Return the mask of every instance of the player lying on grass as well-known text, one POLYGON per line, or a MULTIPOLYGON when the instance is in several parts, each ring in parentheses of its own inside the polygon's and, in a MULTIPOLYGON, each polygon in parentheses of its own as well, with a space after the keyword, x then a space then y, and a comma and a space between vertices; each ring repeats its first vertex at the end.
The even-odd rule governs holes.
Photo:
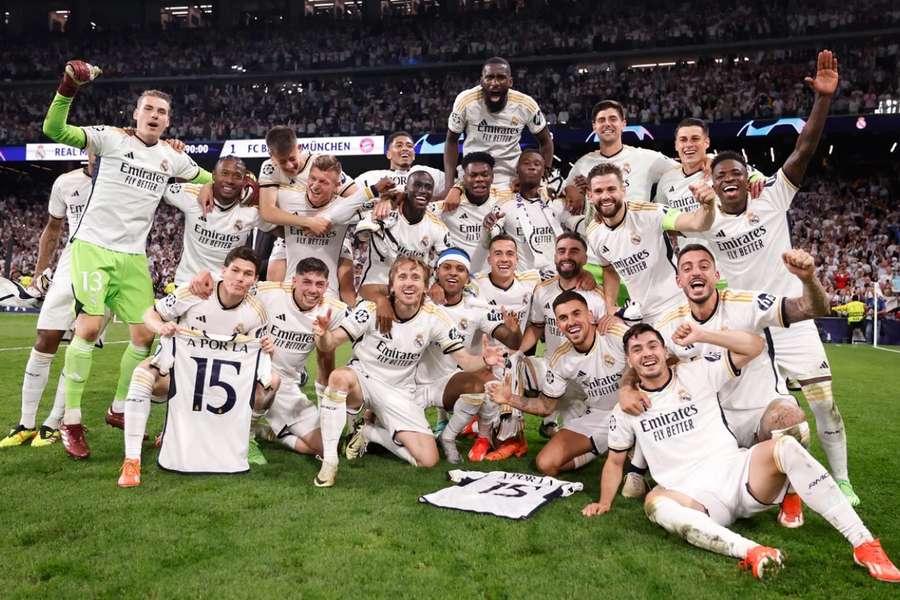
POLYGON ((779 550, 763 546, 726 528, 733 522, 765 510, 780 502, 791 484, 806 504, 833 525, 853 546, 853 559, 878 580, 900 582, 900 573, 890 561, 877 541, 868 531, 829 473, 792 435, 777 434, 746 449, 741 449, 722 417, 717 393, 765 348, 761 337, 747 332, 709 330, 687 321, 674 333, 673 342, 681 346, 707 344, 722 347, 720 354, 668 367, 666 345, 660 333, 647 324, 637 324, 626 333, 624 341, 629 366, 636 371, 640 387, 650 398, 651 406, 637 418, 616 407, 609 419, 609 454, 601 476, 600 501, 586 506, 582 511, 585 516, 602 515, 610 510, 622 477, 626 452, 635 445, 642 446, 651 474, 658 484, 645 498, 645 511, 650 521, 700 548, 741 559, 741 565, 760 579, 781 567, 783 556, 779 550))
POLYGON ((77 127, 67 123, 69 109, 79 88, 99 75, 101 69, 76 60, 67 62, 64 75, 43 123, 43 132, 55 142, 86 149, 100 158, 90 199, 71 238, 71 268, 76 310, 75 334, 66 351, 66 406, 60 431, 65 451, 74 458, 87 458, 90 453, 81 422, 81 399, 91 371, 93 346, 101 331, 107 306, 129 325, 130 343, 123 354, 115 399, 125 398, 133 370, 149 354, 154 335, 143 323, 144 311, 153 305, 153 288, 145 252, 146 241, 156 209, 171 177, 201 183, 210 181, 211 175, 183 153, 178 152, 160 139, 170 122, 171 96, 155 90, 142 91, 132 115, 137 127, 132 131, 106 126, 77 127))
MULTIPOLYGON (((263 282, 258 285, 256 297, 269 315, 267 334, 274 344, 273 369, 280 376, 281 384, 266 415, 273 434, 282 444, 301 454, 321 455, 323 450, 317 405, 307 398, 302 389, 307 359, 315 347, 314 324, 319 317, 328 317, 327 330, 336 330, 346 313, 346 304, 327 296, 329 269, 323 261, 312 257, 299 260, 291 283, 263 282)), ((327 376, 319 370, 315 384, 317 395, 324 393, 327 376)))
MULTIPOLYGON (((319 403, 321 428, 324 448, 322 468, 313 483, 318 487, 334 486, 338 467, 337 445, 345 424, 347 409, 356 412, 365 404, 375 414, 376 422, 364 425, 357 440, 360 444, 350 452, 361 455, 367 442, 377 443, 413 465, 428 467, 436 465, 439 459, 438 450, 422 405, 416 401, 415 370, 429 345, 435 343, 465 371, 478 371, 500 364, 502 360, 501 348, 485 346, 481 356, 472 355, 463 348, 463 339, 445 310, 425 300, 425 292, 430 273, 428 266, 417 257, 401 256, 395 260, 388 275, 389 302, 396 317, 387 333, 382 333, 376 325, 376 305, 372 302, 363 300, 342 321, 338 329, 329 331, 330 319, 327 314, 315 320, 316 349, 328 351, 347 341, 353 341, 353 354, 349 365, 333 370, 319 403)), ((409 179, 413 182, 420 173, 415 173, 409 179)))
POLYGON ((67 218, 69 233, 74 232, 89 198, 93 183, 92 175, 96 157, 90 153, 85 167, 60 175, 53 183, 48 208, 49 218, 40 238, 35 273, 40 273, 29 288, 33 296, 43 299, 38 319, 36 339, 25 367, 22 388, 20 422, 0 443, 0 448, 16 447, 31 442, 31 447, 46 447, 56 442, 60 436, 58 429, 63 415, 65 398, 65 371, 60 372, 54 404, 50 414, 39 429, 35 429, 38 407, 49 379, 51 366, 64 335, 72 329, 75 319, 74 304, 70 268, 70 247, 67 243, 59 257, 55 272, 49 266, 62 234, 63 221, 67 218))
POLYGON ((621 374, 625 367, 625 357, 622 347, 623 326, 606 318, 603 329, 599 328, 584 296, 572 289, 560 293, 552 302, 556 325, 565 337, 566 342, 559 346, 552 356, 542 361, 532 360, 540 372, 541 392, 535 397, 525 397, 512 391, 511 375, 507 374, 499 385, 488 385, 488 395, 495 403, 514 406, 525 412, 541 416, 553 413, 564 403, 563 413, 566 417, 565 426, 541 449, 536 458, 537 467, 542 473, 553 476, 561 472, 579 468, 607 451, 607 425, 610 412, 615 404, 621 374), (566 394, 573 384, 584 391, 580 397, 566 394))
MULTIPOLYGON (((812 256, 801 250, 792 250, 783 254, 782 259, 788 270, 802 282, 803 295, 795 297, 779 297, 762 290, 717 290, 715 286, 720 277, 714 257, 705 246, 686 245, 678 257, 676 281, 683 292, 686 302, 655 325, 666 340, 670 340, 681 325, 689 322, 712 329, 748 331, 765 336, 769 327, 782 327, 828 314, 829 297, 815 275, 815 265, 812 256)), ((796 431, 806 447, 809 442, 809 427, 804 413, 791 395, 778 393, 779 379, 770 355, 764 352, 743 367, 741 376, 726 383, 719 394, 724 416, 740 447, 748 448, 760 440, 769 439, 771 431, 796 431)), ((636 388, 631 377, 625 377, 629 384, 624 386, 618 401, 626 412, 638 417, 650 400, 636 388)), ((777 520, 786 527, 800 527, 803 523, 802 505, 796 493, 787 493, 777 520)), ((704 344, 695 344, 685 347, 675 344, 668 344, 670 352, 684 361, 721 354, 721 348, 704 344)))
MULTIPOLYGON (((434 406, 441 407, 453 413, 438 439, 449 463, 457 464, 462 461, 456 445, 457 437, 470 421, 477 417, 479 425, 476 445, 468 457, 474 461, 482 460, 490 445, 490 432, 498 413, 496 404, 484 401, 484 385, 495 378, 489 369, 461 373, 453 356, 445 354, 439 345, 432 343, 428 347, 416 370, 415 380, 419 402, 425 407, 434 406)), ((517 349, 521 341, 520 324, 515 314, 500 307, 490 305, 468 285, 469 279, 470 257, 463 249, 451 248, 438 255, 436 281, 443 293, 443 309, 451 319, 460 337, 463 348, 469 349, 476 335, 483 333, 495 338, 508 348, 517 349)))
MULTIPOLYGON (((221 280, 216 284, 214 293, 205 299, 194 294, 189 287, 180 287, 174 292, 156 302, 145 314, 145 322, 152 331, 162 336, 173 336, 180 330, 196 330, 219 336, 247 335, 252 336, 267 324, 268 316, 261 302, 249 293, 258 276, 259 259, 251 249, 243 246, 233 249, 226 258, 221 280)), ((176 359, 163 343, 160 348, 154 358, 144 359, 135 370, 127 396, 125 415, 125 457, 118 482, 119 487, 135 487, 141 482, 141 446, 144 439, 152 398, 165 398, 170 387, 169 372, 176 359)), ((272 373, 270 381, 259 383, 252 407, 261 414, 271 403, 279 384, 278 374, 272 373)), ((249 429, 243 434, 247 439, 238 442, 246 444, 250 434, 249 429)), ((186 394, 187 390, 174 390, 178 394, 186 394)), ((271 350, 271 344, 263 345, 271 350)), ((210 387, 217 385, 211 380, 210 387)), ((227 444, 233 440, 223 440, 227 444)))

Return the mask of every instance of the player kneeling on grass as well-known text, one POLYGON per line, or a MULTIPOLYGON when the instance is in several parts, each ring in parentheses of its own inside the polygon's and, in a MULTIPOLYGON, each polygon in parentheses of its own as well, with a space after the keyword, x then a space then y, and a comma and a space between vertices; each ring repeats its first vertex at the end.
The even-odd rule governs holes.
POLYGON ((329 376, 328 385, 319 400, 320 420, 324 448, 322 468, 313 483, 318 487, 334 486, 338 467, 337 446, 346 421, 346 410, 357 411, 365 404, 373 412, 378 422, 362 426, 348 445, 348 456, 362 456, 368 442, 375 442, 415 466, 432 467, 439 461, 438 450, 422 405, 415 400, 415 371, 429 345, 436 344, 465 371, 479 371, 502 363, 502 350, 485 346, 481 356, 471 355, 463 349, 463 339, 445 310, 425 300, 425 292, 431 269, 417 257, 401 256, 391 266, 388 279, 389 301, 395 317, 388 332, 383 334, 376 325, 376 306, 374 302, 362 300, 342 321, 338 329, 330 332, 328 315, 317 317, 315 324, 316 346, 319 351, 330 351, 346 341, 353 341, 353 354, 348 366, 336 369, 329 376))
POLYGON ((677 345, 712 344, 723 347, 723 353, 670 367, 666 363, 667 353, 662 334, 647 324, 634 325, 623 337, 629 365, 636 371, 641 389, 650 395, 651 407, 636 418, 615 407, 609 420, 609 455, 601 476, 601 501, 587 505, 582 512, 586 517, 609 512, 621 479, 626 452, 636 444, 641 447, 657 486, 645 499, 645 512, 652 522, 700 548, 741 559, 740 565, 760 579, 781 567, 783 556, 779 550, 760 545, 726 528, 739 518, 747 518, 780 502, 791 484, 805 503, 835 527, 853 546, 854 561, 868 569, 871 576, 883 581, 900 582, 900 572, 889 560, 878 540, 874 539, 826 469, 793 436, 785 435, 756 444, 749 449, 740 449, 723 418, 716 394, 765 348, 761 338, 748 332, 706 330, 688 321, 677 330, 672 338, 677 345))
MULTIPOLYGON (((495 379, 492 371, 485 369, 474 372, 460 372, 453 357, 449 356, 436 344, 430 344, 416 371, 417 393, 423 397, 424 407, 435 406, 454 412, 438 438, 449 463, 457 464, 462 461, 455 442, 459 434, 473 418, 478 417, 478 438, 469 455, 470 460, 481 461, 490 447, 490 435, 493 424, 499 415, 496 404, 484 401, 485 384, 495 379)), ((522 337, 520 323, 515 313, 490 305, 467 286, 469 279, 470 257, 463 249, 450 248, 440 254, 437 261, 436 281, 443 293, 444 303, 443 308, 451 318, 465 349, 469 348, 476 334, 480 331, 495 338, 513 351, 519 347, 522 337)))
POLYGON ((140 363, 132 376, 125 407, 125 457, 118 482, 119 487, 133 487, 140 484, 141 448, 150 411, 150 397, 165 397, 168 389, 169 407, 160 456, 160 465, 178 470, 212 472, 238 472, 246 469, 250 434, 250 408, 264 412, 271 402, 280 382, 276 373, 270 373, 268 358, 258 354, 258 345, 272 349, 268 339, 252 340, 266 325, 268 317, 263 305, 249 293, 258 276, 259 258, 249 247, 237 247, 226 256, 221 280, 207 299, 197 296, 187 287, 181 287, 155 303, 144 315, 144 323, 157 334, 171 338, 162 341, 155 356, 140 363), (192 439, 190 413, 196 416, 195 442, 203 445, 205 451, 228 459, 221 463, 211 458, 204 467, 202 456, 195 456, 194 468, 169 467, 162 462, 164 454, 185 455, 176 446, 186 447, 192 439), (169 377, 172 369, 195 372, 195 378, 185 383, 184 377, 169 377), (225 392, 225 400, 215 407, 209 397, 225 392), (244 359, 252 354, 258 356, 256 364, 245 368, 244 359), (177 337, 181 335, 201 341, 187 342, 184 351, 177 337), (175 447, 170 453, 165 450, 170 430, 175 431, 170 448, 175 447), (207 429, 218 433, 204 439, 200 432, 207 429), (217 354, 210 360, 202 353, 217 354), (187 402, 190 409, 182 409, 187 402), (233 355, 218 357, 221 353, 233 355))
MULTIPOLYGON (((258 284, 256 296, 268 313, 269 321, 267 336, 273 341, 274 349, 272 361, 274 369, 281 379, 281 384, 267 413, 268 424, 276 438, 289 448, 301 454, 321 455, 323 450, 317 406, 308 400, 302 389, 301 381, 309 355, 315 347, 314 322, 319 316, 329 320, 326 328, 330 331, 337 328, 346 314, 346 304, 326 296, 330 270, 323 261, 309 256, 299 261, 291 283, 267 282, 258 284)), ((319 369, 315 385, 318 396, 324 393, 327 376, 319 369)))
POLYGON ((606 317, 599 328, 584 296, 572 290, 560 292, 552 304, 557 326, 567 339, 548 360, 533 362, 543 367, 541 391, 537 397, 524 397, 512 393, 510 375, 506 375, 502 383, 488 386, 488 396, 497 404, 508 404, 530 414, 544 416, 555 412, 571 381, 583 389, 586 399, 580 409, 573 411, 573 407, 566 407, 567 418, 564 427, 553 436, 536 457, 537 467, 544 474, 554 476, 561 472, 579 468, 607 451, 607 425, 610 413, 616 403, 616 396, 621 375, 625 367, 625 355, 621 345, 626 329, 611 317, 606 317))

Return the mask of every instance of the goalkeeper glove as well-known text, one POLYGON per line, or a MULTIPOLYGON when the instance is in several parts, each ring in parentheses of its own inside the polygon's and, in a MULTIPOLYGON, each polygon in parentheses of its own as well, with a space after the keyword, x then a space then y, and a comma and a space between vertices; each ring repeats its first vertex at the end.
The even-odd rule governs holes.
POLYGON ((65 67, 64 74, 57 91, 60 95, 71 98, 77 94, 79 87, 97 78, 102 72, 100 68, 80 60, 73 60, 67 62, 65 67))

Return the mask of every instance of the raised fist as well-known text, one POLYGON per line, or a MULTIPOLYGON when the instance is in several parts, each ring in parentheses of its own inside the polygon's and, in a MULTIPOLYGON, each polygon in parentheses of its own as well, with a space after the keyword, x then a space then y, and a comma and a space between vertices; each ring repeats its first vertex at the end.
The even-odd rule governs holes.
POLYGON ((58 93, 67 97, 74 97, 77 93, 79 87, 97 78, 102 72, 100 68, 80 60, 67 61, 65 68, 63 77, 58 88, 58 93))

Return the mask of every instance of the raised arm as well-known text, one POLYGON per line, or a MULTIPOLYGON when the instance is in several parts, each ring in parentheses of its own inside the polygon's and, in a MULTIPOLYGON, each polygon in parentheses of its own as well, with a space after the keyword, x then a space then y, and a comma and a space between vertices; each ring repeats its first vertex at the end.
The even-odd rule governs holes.
POLYGON ((313 333, 317 350, 324 352, 329 352, 333 350, 350 339, 348 333, 341 326, 333 330, 329 330, 329 326, 332 318, 332 312, 330 308, 326 314, 317 316, 313 324, 313 333))
POLYGON ((715 207, 716 193, 708 184, 692 184, 690 187, 695 199, 699 204, 699 208, 691 213, 668 213, 664 222, 664 229, 677 231, 682 233, 707 231, 711 228, 715 219, 715 207), (670 226, 666 221, 671 219, 670 214, 677 214, 670 226))
POLYGON ((445 179, 445 189, 441 191, 442 196, 446 194, 454 184, 456 179, 456 172, 459 156, 459 140, 460 134, 452 131, 448 130, 444 149, 443 160, 445 179))
POLYGON ((548 127, 544 127, 541 131, 535 134, 539 147, 539 151, 544 160, 545 167, 548 171, 552 168, 554 148, 553 140, 548 127))
POLYGON ((620 287, 620 277, 612 265, 605 265, 603 268, 603 292, 608 314, 615 314, 618 304, 618 298, 620 287))
POLYGON ((748 332, 726 330, 722 331, 708 330, 690 321, 686 321, 677 329, 672 338, 675 343, 681 346, 686 346, 699 343, 705 343, 721 347, 730 352, 732 364, 738 369, 742 368, 760 354, 765 346, 763 339, 759 336, 748 332))
POLYGON ((493 333, 493 337, 512 350, 520 350, 523 340, 520 324, 515 312, 502 309, 503 322, 494 329, 493 333))
POLYGON ((523 397, 512 392, 511 377, 508 373, 502 380, 486 388, 486 392, 489 398, 497 404, 511 406, 529 414, 540 416, 547 416, 554 413, 559 399, 548 397, 542 393, 535 397, 523 397))
POLYGON ((80 87, 90 82, 101 74, 100 68, 79 60, 74 60, 66 63, 64 74, 49 108, 43 124, 43 132, 53 141, 81 149, 86 147, 87 140, 85 132, 81 128, 67 123, 69 109, 80 87))
POLYGON ((838 61, 831 51, 825 50, 818 53, 816 74, 815 78, 806 77, 805 81, 815 94, 815 99, 806 123, 798 137, 794 149, 782 167, 784 174, 793 185, 798 186, 802 184, 809 163, 819 144, 831 105, 832 98, 837 89, 839 80, 838 69, 838 61))
POLYGON ((803 294, 799 297, 785 299, 784 304, 783 316, 787 323, 793 323, 818 317, 827 316, 830 312, 830 298, 815 274, 815 265, 813 257, 801 249, 795 249, 783 253, 782 258, 785 265, 789 271, 800 279, 803 285, 803 294))

